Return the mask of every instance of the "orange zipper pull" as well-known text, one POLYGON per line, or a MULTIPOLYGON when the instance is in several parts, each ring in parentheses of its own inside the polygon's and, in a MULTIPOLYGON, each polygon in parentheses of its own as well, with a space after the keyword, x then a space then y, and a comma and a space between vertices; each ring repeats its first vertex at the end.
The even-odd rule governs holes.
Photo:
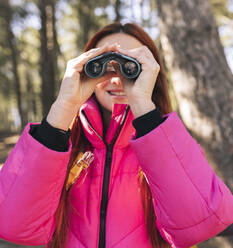
POLYGON ((84 153, 80 152, 77 156, 73 164, 73 166, 70 171, 68 179, 66 186, 66 190, 68 190, 76 181, 80 176, 83 170, 85 170, 86 171, 94 159, 94 155, 92 152, 88 151, 84 153))

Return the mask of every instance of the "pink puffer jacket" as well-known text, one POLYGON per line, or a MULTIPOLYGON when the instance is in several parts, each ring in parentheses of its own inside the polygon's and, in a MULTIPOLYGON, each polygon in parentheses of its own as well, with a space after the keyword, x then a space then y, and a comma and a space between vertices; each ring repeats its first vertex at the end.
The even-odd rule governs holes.
MULTIPOLYGON (((138 170, 140 166, 146 174, 154 199, 154 207, 157 218, 157 227, 164 238, 171 244, 172 248, 185 248, 212 237, 224 229, 233 222, 233 196, 225 185, 216 175, 213 169, 209 166, 199 145, 188 133, 175 111, 169 114, 168 118, 159 126, 144 136, 136 139, 135 130, 132 125, 133 116, 131 110, 127 111, 126 105, 115 104, 110 126, 107 131, 106 140, 108 144, 113 140, 117 130, 120 130, 113 148, 102 141, 103 130, 101 117, 98 106, 94 99, 90 98, 82 107, 80 111, 81 122, 86 136, 93 146, 94 160, 90 166, 85 181, 81 184, 79 180, 72 186, 69 196, 76 211, 69 211, 70 228, 67 248, 147 248, 151 247, 145 229, 145 223, 139 189, 138 170)), ((30 122, 26 127, 0 172, 0 238, 19 244, 28 245, 45 245, 51 237, 55 227, 54 214, 58 205, 61 191, 71 150, 71 141, 67 152, 57 152, 49 149, 41 144, 29 134, 30 122)))

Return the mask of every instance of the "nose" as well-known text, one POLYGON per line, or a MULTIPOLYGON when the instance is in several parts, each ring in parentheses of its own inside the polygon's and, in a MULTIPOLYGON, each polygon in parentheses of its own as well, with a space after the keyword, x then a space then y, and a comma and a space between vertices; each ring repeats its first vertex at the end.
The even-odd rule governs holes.
POLYGON ((117 71, 116 67, 119 66, 117 62, 113 60, 109 61, 106 67, 106 71, 113 72, 115 72, 116 74, 115 78, 114 76, 110 79, 110 83, 115 85, 119 87, 122 87, 122 82, 119 76, 120 75, 117 75, 117 71))
POLYGON ((123 87, 122 82, 119 76, 115 76, 117 77, 113 77, 110 79, 110 83, 117 86, 118 87, 122 87, 122 85, 123 87))

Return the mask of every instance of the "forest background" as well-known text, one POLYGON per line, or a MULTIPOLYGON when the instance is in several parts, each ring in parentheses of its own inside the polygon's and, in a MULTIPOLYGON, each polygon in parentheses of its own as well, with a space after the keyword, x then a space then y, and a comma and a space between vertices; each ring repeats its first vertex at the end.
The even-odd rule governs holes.
MULTIPOLYGON (((188 130, 203 148, 208 160, 218 174, 233 192, 233 89, 233 0, 104 0, 32 0, 0 0, 0 169, 17 140, 27 122, 39 122, 48 112, 57 95, 65 70, 67 61, 81 54, 85 44, 93 34, 106 24, 116 21, 127 22, 134 22, 142 26, 153 39, 158 48, 167 73, 170 94, 174 110, 179 114, 188 130)), ((203 243, 198 245, 199 248, 233 248, 233 227, 230 227, 226 232, 203 243)), ((15 247, 23 247, 8 243, 2 240, 0 244, 0 248, 15 247)))

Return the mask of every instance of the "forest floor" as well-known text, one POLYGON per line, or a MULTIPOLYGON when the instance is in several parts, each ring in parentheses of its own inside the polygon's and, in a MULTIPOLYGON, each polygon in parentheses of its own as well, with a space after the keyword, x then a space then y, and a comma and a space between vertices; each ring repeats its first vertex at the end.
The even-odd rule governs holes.
MULTIPOLYGON (((19 134, 0 133, 0 171, 3 164, 8 156, 10 152, 13 148, 19 137, 19 134)), ((233 248, 233 237, 228 238, 220 237, 215 237, 198 245, 198 248, 233 248)), ((0 248, 31 248, 35 247, 40 248, 44 246, 22 246, 13 244, 0 239, 0 248)))

